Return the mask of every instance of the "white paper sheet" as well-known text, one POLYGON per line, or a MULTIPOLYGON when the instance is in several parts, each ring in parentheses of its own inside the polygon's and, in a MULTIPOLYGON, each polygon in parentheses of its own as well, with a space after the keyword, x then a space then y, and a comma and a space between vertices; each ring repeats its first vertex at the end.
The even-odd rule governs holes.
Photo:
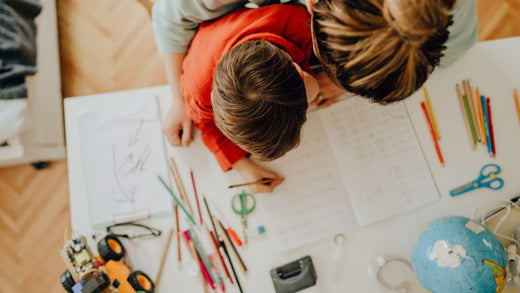
POLYGON ((378 221, 438 200, 439 195, 429 168, 403 102, 384 106, 377 104, 370 103, 360 98, 351 98, 320 111, 323 123, 344 183, 359 224, 364 225, 378 221))
POLYGON ((83 164, 85 172, 91 224, 95 227, 107 226, 115 222, 123 221, 171 212, 172 205, 170 196, 158 180, 157 175, 165 179, 169 178, 158 109, 157 98, 153 97, 147 97, 126 99, 121 102, 101 107, 93 107, 78 113, 77 118, 83 164))
POLYGON ((268 212, 267 226, 274 235, 280 250, 286 250, 345 231, 359 225, 364 225, 381 220, 438 200, 439 195, 410 120, 402 103, 386 106, 379 106, 358 98, 350 98, 335 104, 329 108, 309 113, 304 129, 303 140, 298 148, 289 152, 286 156, 269 164, 268 167, 278 172, 286 180, 271 194, 263 195, 256 198, 268 212))

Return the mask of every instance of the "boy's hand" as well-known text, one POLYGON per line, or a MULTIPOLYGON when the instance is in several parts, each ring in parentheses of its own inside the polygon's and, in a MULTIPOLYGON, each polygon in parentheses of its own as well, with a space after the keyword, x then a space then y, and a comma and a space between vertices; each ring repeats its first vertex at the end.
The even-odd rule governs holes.
POLYGON ((321 72, 316 75, 320 88, 319 98, 317 102, 318 104, 318 108, 325 108, 330 106, 336 100, 342 95, 346 93, 347 91, 337 85, 329 78, 325 72, 321 72))
POLYGON ((167 114, 162 124, 163 131, 171 145, 176 146, 181 146, 188 147, 193 140, 192 133, 192 122, 187 113, 182 99, 174 99, 172 105, 167 114))
POLYGON ((279 175, 256 164, 247 158, 245 157, 234 163, 233 167, 241 176, 244 180, 244 182, 252 182, 266 178, 270 178, 275 179, 269 184, 260 184, 250 185, 249 188, 251 193, 271 193, 277 185, 281 184, 283 180, 279 175))

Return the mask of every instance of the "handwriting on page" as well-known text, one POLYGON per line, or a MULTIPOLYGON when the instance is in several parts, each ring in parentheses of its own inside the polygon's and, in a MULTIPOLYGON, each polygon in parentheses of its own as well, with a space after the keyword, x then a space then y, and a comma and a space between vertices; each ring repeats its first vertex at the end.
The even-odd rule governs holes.
POLYGON ((275 235, 280 249, 285 250, 344 231, 356 225, 347 197, 332 155, 332 151, 327 142, 319 117, 316 113, 310 113, 305 127, 302 141, 298 148, 291 151, 281 159, 271 163, 269 167, 277 171, 281 176, 285 176, 284 182, 276 189, 274 194, 266 195, 258 198, 269 214, 267 226, 275 235))
POLYGON ((414 131, 403 104, 399 103, 385 106, 369 103, 362 99, 352 98, 320 112, 330 142, 348 194, 350 198, 356 217, 361 225, 370 223, 420 206, 438 199, 438 194, 427 164, 414 131))

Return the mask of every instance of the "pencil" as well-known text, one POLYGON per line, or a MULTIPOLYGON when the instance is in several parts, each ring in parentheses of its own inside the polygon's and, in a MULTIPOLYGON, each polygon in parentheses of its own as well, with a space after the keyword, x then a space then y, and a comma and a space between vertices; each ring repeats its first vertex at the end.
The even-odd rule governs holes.
POLYGON ((181 207, 181 208, 184 212, 190 221, 195 225, 196 225, 195 221, 193 219, 186 209, 179 200, 174 194, 173 192, 168 186, 159 174, 157 176, 160 181, 170 194, 174 200, 177 204, 177 205, 181 207))
POLYGON ((494 135, 494 131, 492 119, 492 114, 491 109, 490 98, 486 98, 487 107, 489 123, 490 135, 491 138, 492 154, 494 158, 496 155, 496 148, 494 135))
MULTIPOLYGON (((194 260, 198 262, 198 256, 194 245, 193 242, 190 241, 186 234, 183 233, 184 238, 190 254, 193 259, 194 260)), ((207 289, 205 277, 201 271, 200 277, 201 283, 203 287, 205 293, 209 292, 208 291, 207 289)), ((199 262, 199 266, 200 268, 200 264, 199 262)))
POLYGON ((199 201, 196 186, 192 170, 190 168, 190 174, 193 187, 195 197, 197 206, 197 208, 199 215, 200 223, 202 226, 203 222, 201 214, 199 201))
POLYGON ((472 148, 475 149, 476 145, 476 143, 474 139, 472 134, 470 125, 467 114, 466 113, 465 105, 464 101, 459 84, 456 84, 456 88, 457 96, 458 97, 461 108, 462 115, 465 122, 466 127, 472 148))
POLYGON ((171 241, 171 239, 173 235, 173 230, 174 229, 170 228, 167 240, 161 259, 159 267, 155 281, 155 287, 157 288, 159 283, 162 272, 164 265, 166 257, 168 253, 171 241))
POLYGON ((471 115, 471 121, 473 126, 475 130, 475 135, 476 141, 481 141, 479 128, 478 127, 477 118, 475 109, 474 100, 472 96, 469 84, 469 80, 463 80, 463 84, 464 90, 468 104, 471 115))
POLYGON ((276 180, 280 180, 279 179, 267 178, 262 178, 262 179, 255 181, 246 183, 231 185, 227 187, 229 188, 233 188, 245 186, 259 184, 269 184, 276 180))
POLYGON ((178 170, 175 162, 173 158, 174 157, 170 157, 169 164, 168 163, 171 172, 173 173, 174 180, 180 195, 182 201, 185 202, 187 208, 191 216, 192 214, 193 216, 193 211, 190 204, 185 191, 184 186, 180 177, 180 174, 178 170))
POLYGON ((229 246, 230 246, 238 261, 240 267, 245 274, 247 272, 247 268, 241 257, 235 247, 226 231, 221 222, 217 219, 212 219, 215 220, 216 220, 217 225, 221 230, 221 232, 223 236, 224 241, 228 247, 229 246))
POLYGON ((178 205, 176 204, 175 203, 174 208, 176 223, 176 235, 177 247, 178 261, 180 262, 182 259, 181 255, 180 238, 179 220, 178 213, 178 205))
POLYGON ((489 121, 489 119, 486 102, 485 98, 486 97, 482 95, 480 98, 481 98, 481 102, 483 110, 483 114, 485 122, 486 131, 487 139, 487 146, 489 155, 492 156, 493 153, 491 135, 489 121))
POLYGON ((206 200, 205 196, 203 196, 203 202, 205 206, 210 219, 211 224, 214 231, 210 231, 211 237, 217 249, 217 251, 221 260, 227 276, 233 285, 233 281, 231 277, 225 262, 219 249, 222 246, 219 241, 217 244, 218 234, 213 220, 213 216, 210 210, 206 200), (214 236, 213 232, 214 233, 216 234, 214 236))
POLYGON ((487 144, 486 132, 485 128, 483 112, 482 105, 480 101, 480 93, 478 87, 476 89, 475 98, 477 102, 476 103, 478 106, 478 114, 480 126, 481 134, 481 140, 482 144, 487 144))
POLYGON ((437 125, 434 113, 432 108, 431 105, 427 89, 426 87, 423 87, 424 95, 425 95, 426 103, 427 104, 429 113, 431 117, 431 121, 433 125, 433 129, 435 130, 435 134, 438 140, 442 139, 441 138, 437 125))
POLYGON ((514 93, 514 98, 516 107, 517 115, 520 123, 520 104, 518 91, 515 89, 514 88, 513 95, 514 93))
MULTIPOLYGON (((240 292, 242 293, 243 291, 237 275, 234 267, 230 257, 229 251, 227 250, 227 246, 225 242, 221 240, 220 236, 216 228, 216 224, 217 219, 213 217, 208 204, 205 197, 203 197, 203 201, 206 207, 213 229, 215 233, 215 236, 219 243, 220 247, 222 247, 232 271, 234 277, 238 286, 240 292)), ((233 283, 232 279, 230 283, 233 283)))
POLYGON ((422 107, 426 122, 428 125, 434 144, 438 158, 442 166, 444 166, 444 162, 443 157, 434 132, 434 127, 433 129, 432 123, 428 115, 428 112, 426 106, 424 102, 421 102, 421 107, 422 107))

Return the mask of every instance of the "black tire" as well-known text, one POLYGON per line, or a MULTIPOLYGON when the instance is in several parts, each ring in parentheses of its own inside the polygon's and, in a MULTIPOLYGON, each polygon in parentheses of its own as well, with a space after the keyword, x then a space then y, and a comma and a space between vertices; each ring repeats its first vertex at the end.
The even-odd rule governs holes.
POLYGON ((118 261, 125 255, 126 251, 124 247, 120 241, 116 237, 111 235, 108 235, 98 242, 97 246, 98 252, 102 259, 106 262, 110 260, 118 261))
POLYGON ((128 276, 128 281, 135 290, 136 291, 143 291, 146 293, 152 293, 154 292, 154 288, 155 286, 152 280, 146 274, 141 271, 136 271, 132 273, 128 276))
POLYGON ((73 278, 68 270, 66 270, 60 277, 60 282, 62 286, 67 292, 72 293, 72 288, 75 284, 75 282, 73 278))

